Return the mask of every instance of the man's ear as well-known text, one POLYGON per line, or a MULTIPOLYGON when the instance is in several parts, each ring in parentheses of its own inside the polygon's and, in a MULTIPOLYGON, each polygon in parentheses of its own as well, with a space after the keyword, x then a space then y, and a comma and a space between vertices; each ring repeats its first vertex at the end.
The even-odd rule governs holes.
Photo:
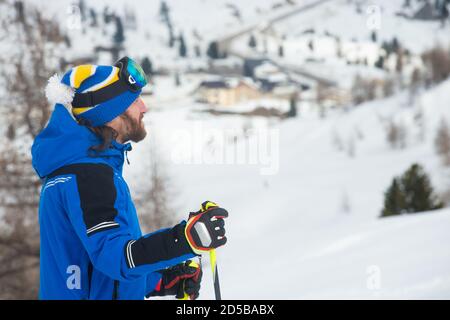
POLYGON ((121 115, 106 123, 105 122, 105 126, 107 126, 117 131, 118 133, 120 130, 121 124, 123 120, 119 117, 123 116, 121 115))

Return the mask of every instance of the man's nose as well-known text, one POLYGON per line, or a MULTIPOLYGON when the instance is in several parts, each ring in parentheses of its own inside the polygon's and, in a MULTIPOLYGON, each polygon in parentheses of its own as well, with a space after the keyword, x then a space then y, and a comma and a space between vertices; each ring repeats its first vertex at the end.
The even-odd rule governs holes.
POLYGON ((139 108, 142 113, 148 112, 149 109, 148 108, 142 98, 140 99, 139 108))

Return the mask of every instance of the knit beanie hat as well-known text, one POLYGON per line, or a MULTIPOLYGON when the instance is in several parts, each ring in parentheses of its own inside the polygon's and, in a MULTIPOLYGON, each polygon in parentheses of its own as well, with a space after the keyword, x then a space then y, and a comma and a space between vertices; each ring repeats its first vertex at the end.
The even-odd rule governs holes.
POLYGON ((100 126, 112 120, 121 114, 139 97, 141 90, 128 90, 125 83, 123 84, 124 79, 119 79, 119 68, 114 66, 107 66, 87 64, 77 66, 72 68, 61 77, 57 73, 49 79, 45 91, 48 100, 52 103, 61 103, 69 109, 76 120, 83 119, 87 120, 92 127, 100 126), (101 91, 101 93, 108 92, 99 99, 91 98, 97 93, 96 98, 101 91), (84 99, 76 99, 80 97, 84 99))

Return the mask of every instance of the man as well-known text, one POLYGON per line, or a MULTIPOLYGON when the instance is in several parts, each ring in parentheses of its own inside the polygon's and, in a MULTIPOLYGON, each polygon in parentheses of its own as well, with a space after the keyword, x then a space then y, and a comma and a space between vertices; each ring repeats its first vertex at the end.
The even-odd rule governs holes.
POLYGON ((125 56, 113 66, 82 65, 72 68, 61 79, 56 75, 50 78, 46 91, 47 97, 56 105, 48 125, 36 138, 32 147, 33 166, 43 181, 39 213, 41 239, 40 264, 40 299, 142 299, 146 296, 176 295, 179 299, 187 296, 196 300, 200 288, 201 274, 200 266, 190 260, 200 254, 205 253, 226 243, 224 220, 228 212, 211 202, 202 203, 202 210, 190 214, 187 222, 183 221, 170 229, 164 229, 142 236, 135 208, 127 185, 122 176, 122 169, 126 153, 132 149, 129 141, 139 142, 147 135, 142 119, 148 110, 140 96, 141 90, 148 83, 140 66, 125 56))

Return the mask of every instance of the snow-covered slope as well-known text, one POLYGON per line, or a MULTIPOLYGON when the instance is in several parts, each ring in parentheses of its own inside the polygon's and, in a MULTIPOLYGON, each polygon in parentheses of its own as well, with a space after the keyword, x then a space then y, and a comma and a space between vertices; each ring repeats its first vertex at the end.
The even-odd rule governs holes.
MULTIPOLYGON (((445 46, 449 44, 450 38, 448 32, 448 25, 444 28, 437 22, 414 20, 399 17, 397 13, 406 11, 403 7, 405 0, 391 0, 359 1, 338 0, 328 2, 318 7, 274 25, 277 32, 291 36, 296 36, 309 29, 314 29, 318 34, 328 32, 345 40, 365 40, 370 41, 372 29, 376 31, 378 41, 389 41, 395 37, 411 51, 419 54, 439 43, 445 46), (360 12, 358 12, 356 3, 360 3, 360 12)), ((423 4, 416 4, 420 7, 423 4)))
MULTIPOLYGON (((134 196, 148 183, 150 161, 157 151, 172 182, 171 204, 177 208, 177 218, 183 219, 206 199, 216 201, 230 211, 227 223, 228 245, 218 250, 219 268, 224 299, 261 298, 282 299, 325 298, 450 298, 450 209, 379 220, 384 192, 394 177, 401 174, 414 162, 423 164, 439 194, 448 191, 450 171, 442 165, 434 150, 434 139, 437 127, 443 116, 450 121, 450 80, 419 95, 410 103, 408 93, 404 92, 387 99, 369 102, 347 111, 331 111, 323 119, 308 102, 299 103, 299 117, 283 121, 258 117, 214 116, 202 111, 189 95, 203 78, 199 75, 181 74, 183 86, 175 88, 172 77, 155 77, 154 96, 145 98, 151 110, 145 118, 150 138, 136 145, 129 155, 131 164, 124 169, 134 196), (271 153, 263 152, 254 164, 227 163, 221 152, 232 155, 238 150, 250 151, 255 142, 269 143, 271 153), (407 130, 407 148, 391 149, 386 141, 386 123, 389 119, 401 123, 407 130), (423 119, 420 125, 417 121, 419 113, 423 119)), ((167 48, 167 28, 158 19, 159 1, 124 2, 116 0, 87 1, 87 5, 100 10, 106 5, 119 13, 126 7, 134 9, 138 20, 138 30, 126 30, 127 55, 139 58, 148 55, 156 65, 176 69, 187 63, 207 63, 192 58, 192 47, 198 42, 204 53, 209 41, 256 23, 263 24, 288 8, 272 9, 278 0, 255 1, 219 0, 168 0, 176 35, 183 31, 191 58, 181 61, 176 50, 167 48), (241 9, 242 21, 233 16, 229 3, 241 9), (195 39, 194 28, 203 39, 195 39)), ((351 67, 367 76, 369 69, 337 64, 331 57, 336 54, 324 32, 336 33, 352 51, 370 52, 376 59, 365 12, 357 15, 352 1, 335 0, 274 25, 274 31, 286 36, 286 61, 308 67, 306 57, 309 35, 302 32, 313 27, 320 36, 313 57, 332 61, 321 65, 309 62, 317 75, 334 76, 341 84, 352 81, 351 67)), ((417 54, 439 42, 446 46, 450 40, 438 22, 417 22, 394 16, 402 0, 388 1, 373 1, 383 9, 378 43, 396 36, 409 50, 417 54)), ((114 28, 96 29, 86 27, 86 33, 76 28, 68 28, 73 46, 62 55, 67 59, 90 54, 96 45, 108 45, 114 28)), ((68 1, 35 2, 67 26, 73 16, 68 1)), ((205 268, 201 299, 213 299, 209 269, 205 268)), ((244 162, 249 162, 248 154, 244 153, 244 162)), ((297 0, 297 5, 310 2, 297 0)), ((241 45, 248 48, 246 39, 241 45)))
POLYGON ((92 54, 95 47, 99 45, 111 46, 113 35, 116 29, 114 22, 107 25, 103 24, 103 10, 107 7, 109 11, 119 16, 123 19, 127 9, 136 15, 136 29, 125 29, 125 40, 124 45, 128 55, 138 58, 149 56, 156 67, 174 68, 178 65, 183 66, 199 63, 195 58, 194 47, 198 46, 204 58, 210 41, 219 39, 228 35, 258 24, 282 13, 314 2, 314 0, 291 1, 291 3, 275 0, 249 0, 245 1, 229 0, 193 0, 189 1, 177 0, 166 0, 173 29, 174 38, 183 33, 190 60, 178 59, 178 43, 172 48, 168 48, 169 38, 169 32, 166 24, 161 21, 160 10, 162 1, 136 1, 126 2, 119 0, 84 1, 87 17, 85 22, 81 22, 80 17, 79 1, 61 0, 52 0, 44 2, 33 1, 39 8, 44 9, 45 14, 59 20, 64 30, 68 33, 74 45, 63 55, 67 60, 92 54), (91 27, 89 9, 93 9, 97 12, 98 27, 91 27))
MULTIPOLYGON (((435 154, 433 141, 438 123, 442 117, 450 118, 449 98, 450 80, 422 94, 414 105, 409 107, 407 94, 400 94, 388 99, 367 103, 347 112, 332 112, 322 120, 315 111, 300 111, 300 117, 280 122, 263 118, 246 119, 234 116, 215 117, 210 115, 191 113, 192 104, 188 97, 164 103, 164 93, 155 88, 156 96, 147 101, 151 110, 146 119, 151 138, 136 146, 129 156, 132 165, 125 169, 134 191, 142 184, 141 164, 149 161, 148 148, 151 140, 156 144, 158 151, 166 160, 166 167, 177 190, 172 196, 177 206, 180 220, 207 198, 213 200, 226 207, 231 212, 228 224, 229 245, 218 251, 224 298, 450 298, 450 256, 447 248, 450 244, 450 210, 384 219, 378 219, 383 203, 383 194, 394 176, 400 175, 414 162, 421 163, 430 174, 433 184, 440 193, 448 189, 449 170, 444 168, 435 154), (261 168, 271 163, 256 165, 206 164, 207 160, 212 161, 210 150, 220 146, 221 136, 239 136, 237 146, 247 143, 241 137, 244 126, 277 131, 278 137, 272 164, 279 160, 279 171, 272 175, 261 175, 261 168), (408 130, 407 148, 394 150, 387 145, 383 118, 402 122, 408 130), (378 270, 381 276, 381 286, 378 291, 367 288, 366 284, 378 270), (425 136, 419 140, 420 130, 413 119, 420 109, 423 115, 425 136), (182 160, 194 161, 196 152, 204 156, 202 164, 181 164, 182 160), (345 151, 337 151, 332 137, 340 136, 345 151), (354 156, 350 156, 348 148, 354 149, 354 156)), ((213 298, 207 269, 202 298, 213 298)), ((231 143, 226 145, 225 150, 236 147, 231 143)))
MULTIPOLYGON (((241 231, 233 231, 229 247, 223 250, 221 257, 221 272, 223 292, 224 297, 240 299, 425 299, 450 299, 450 275, 449 271, 450 257, 449 247, 450 209, 437 212, 356 223, 351 217, 342 217, 322 226, 314 228, 302 227, 301 212, 283 212, 290 215, 291 223, 273 230, 265 230, 264 234, 256 238, 245 236, 245 231, 253 226, 237 226, 239 222, 230 223, 230 228, 235 227, 241 231)), ((206 288, 204 298, 211 297, 211 288, 206 288)))

